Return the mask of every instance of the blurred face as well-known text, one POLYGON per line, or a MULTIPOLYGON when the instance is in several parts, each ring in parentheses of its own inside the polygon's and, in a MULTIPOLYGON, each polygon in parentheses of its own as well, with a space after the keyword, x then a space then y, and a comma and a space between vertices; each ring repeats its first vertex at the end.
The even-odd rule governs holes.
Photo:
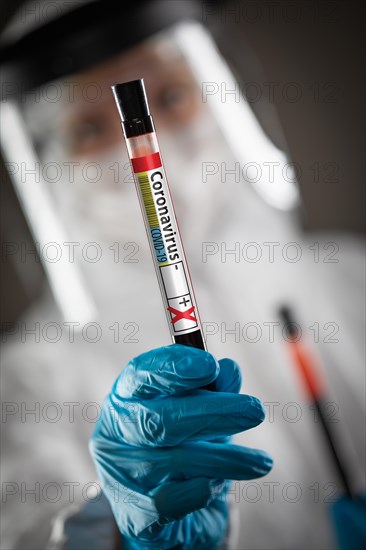
MULTIPOLYGON (((202 182, 202 161, 217 161, 228 152, 206 103, 202 103, 201 90, 187 60, 182 54, 173 36, 166 32, 86 71, 70 76, 60 83, 65 92, 63 99, 56 105, 52 103, 31 105, 29 116, 42 163, 57 162, 62 169, 62 181, 50 182, 48 186, 56 208, 70 235, 77 240, 88 239, 131 240, 135 239, 136 217, 130 206, 136 204, 136 193, 118 114, 111 88, 115 83, 144 78, 150 109, 156 125, 158 138, 178 214, 188 211, 203 225, 209 223, 208 218, 215 205, 223 204, 219 194, 225 193, 219 177, 210 179, 209 185, 202 182), (72 99, 67 91, 70 83, 74 83, 72 99), (84 93, 92 88, 93 94, 84 93)), ((184 215, 181 226, 189 222, 189 217, 184 215)))
POLYGON ((202 107, 199 90, 191 72, 183 58, 166 41, 155 42, 148 44, 140 45, 114 58, 110 61, 78 75, 72 79, 77 81, 75 100, 65 107, 58 128, 69 158, 76 160, 100 156, 122 140, 121 128, 110 86, 116 83, 144 77, 150 108, 159 132, 173 132, 183 129, 197 117, 202 107), (81 92, 92 83, 96 83, 102 95, 98 101, 87 101, 81 92))

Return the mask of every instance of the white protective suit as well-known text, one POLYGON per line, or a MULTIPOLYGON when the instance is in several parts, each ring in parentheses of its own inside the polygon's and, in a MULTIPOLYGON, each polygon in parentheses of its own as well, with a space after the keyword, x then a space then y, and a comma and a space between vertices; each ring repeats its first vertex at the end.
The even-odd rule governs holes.
MULTIPOLYGON (((169 153, 173 138, 159 135, 200 313, 206 329, 208 350, 218 358, 231 357, 242 366, 243 381, 242 392, 260 397, 268 413, 263 425, 235 437, 237 443, 264 449, 274 457, 274 468, 267 477, 247 482, 233 482, 231 547, 237 549, 325 549, 335 547, 327 507, 341 489, 324 441, 291 358, 278 318, 278 308, 285 303, 293 307, 303 328, 303 338, 320 362, 329 385, 330 414, 357 488, 362 490, 363 480, 359 472, 363 453, 363 348, 364 248, 357 238, 339 234, 305 235, 297 227, 295 214, 282 212, 267 205, 249 185, 229 177, 223 183, 219 175, 202 183, 202 160, 232 162, 231 153, 205 118, 193 128, 188 141, 174 156, 169 153)), ((105 190, 86 203, 89 196, 67 188, 67 183, 55 190, 58 202, 64 201, 64 215, 69 217, 70 241, 99 243, 104 253, 98 262, 81 261, 81 269, 98 308, 98 336, 93 326, 72 336, 71 319, 62 319, 48 291, 26 314, 14 335, 9 335, 2 351, 1 388, 6 405, 3 409, 3 549, 44 548, 50 533, 51 519, 71 504, 74 508, 92 498, 96 484, 95 470, 88 452, 88 441, 102 401, 126 362, 144 351, 171 343, 133 183, 105 190), (120 239, 120 259, 116 262, 110 245, 120 239), (46 323, 53 323, 62 328, 61 338, 57 339, 46 323), (25 331, 39 328, 40 338, 25 331)), ((125 159, 126 152, 119 146, 103 162, 125 159)))

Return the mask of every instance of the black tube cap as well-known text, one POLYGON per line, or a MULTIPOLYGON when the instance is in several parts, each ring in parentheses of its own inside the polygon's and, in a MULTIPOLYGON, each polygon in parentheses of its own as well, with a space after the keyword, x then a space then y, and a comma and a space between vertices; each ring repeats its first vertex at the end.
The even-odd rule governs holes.
POLYGON ((148 106, 145 88, 143 79, 140 79, 114 85, 112 89, 118 108, 123 123, 126 122, 144 118, 150 116, 149 106, 148 106))
POLYGON ((295 322, 294 318, 293 313, 290 307, 289 307, 285 305, 279 309, 279 315, 282 319, 289 335, 290 336, 296 338, 298 335, 299 329, 299 325, 295 322))

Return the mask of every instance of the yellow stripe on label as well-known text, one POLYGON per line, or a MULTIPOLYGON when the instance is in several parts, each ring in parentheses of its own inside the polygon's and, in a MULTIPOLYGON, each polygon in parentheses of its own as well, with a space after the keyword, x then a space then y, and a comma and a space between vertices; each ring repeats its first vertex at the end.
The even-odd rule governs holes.
POLYGON ((143 172, 136 174, 139 184, 144 205, 148 220, 149 226, 150 228, 159 226, 159 222, 154 203, 153 197, 147 172, 143 172))

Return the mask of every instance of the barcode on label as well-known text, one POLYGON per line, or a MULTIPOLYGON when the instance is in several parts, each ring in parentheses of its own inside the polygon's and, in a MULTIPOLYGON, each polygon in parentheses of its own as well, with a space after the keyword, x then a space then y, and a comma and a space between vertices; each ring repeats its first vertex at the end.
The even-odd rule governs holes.
POLYGON ((147 173, 139 173, 137 176, 141 193, 142 198, 150 227, 158 227, 159 223, 154 202, 149 180, 147 173))

